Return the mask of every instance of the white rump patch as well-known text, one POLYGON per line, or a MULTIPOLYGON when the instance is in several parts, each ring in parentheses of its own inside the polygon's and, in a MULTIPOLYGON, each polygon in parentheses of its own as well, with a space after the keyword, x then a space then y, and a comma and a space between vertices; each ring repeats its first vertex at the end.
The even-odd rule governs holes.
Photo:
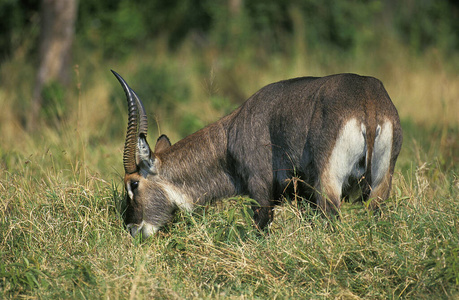
POLYGON ((372 162, 371 169, 372 177, 373 181, 371 185, 373 189, 380 184, 388 170, 389 169, 391 152, 392 148, 393 133, 392 124, 390 121, 386 120, 382 126, 377 127, 376 135, 372 157, 372 162))
POLYGON ((161 186, 170 202, 174 204, 179 208, 186 211, 191 212, 193 209, 193 201, 185 194, 181 192, 178 188, 171 184, 166 183, 161 186))
POLYGON ((329 185, 333 188, 336 195, 341 195, 343 184, 345 184, 350 176, 360 178, 364 173, 364 168, 359 166, 359 161, 366 155, 366 145, 365 141, 366 129, 363 123, 360 123, 354 118, 347 121, 342 128, 338 136, 334 147, 330 157, 327 169, 328 173, 327 176, 330 181, 329 185))

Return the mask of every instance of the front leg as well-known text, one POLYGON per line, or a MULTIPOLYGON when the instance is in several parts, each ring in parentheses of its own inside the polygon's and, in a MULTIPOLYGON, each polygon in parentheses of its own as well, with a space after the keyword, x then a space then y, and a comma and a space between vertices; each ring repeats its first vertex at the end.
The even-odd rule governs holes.
POLYGON ((263 184, 263 181, 260 179, 254 178, 249 181, 249 196, 258 202, 258 205, 251 206, 254 213, 254 217, 255 225, 259 230, 263 230, 266 226, 272 222, 273 218, 274 201, 272 201, 272 190, 269 184, 263 184))
POLYGON ((254 210, 254 215, 253 217, 255 222, 255 226, 260 230, 264 230, 264 228, 272 222, 274 214, 274 208, 272 203, 269 203, 272 201, 256 201, 259 202, 259 206, 252 206, 253 212, 254 210))

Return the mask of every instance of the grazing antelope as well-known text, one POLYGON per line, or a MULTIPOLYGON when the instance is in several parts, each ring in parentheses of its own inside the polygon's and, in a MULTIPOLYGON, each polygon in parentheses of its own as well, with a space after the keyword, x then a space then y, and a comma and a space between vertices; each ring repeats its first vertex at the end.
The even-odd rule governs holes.
POLYGON ((195 206, 237 195, 247 195, 257 201, 259 206, 254 207, 254 220, 257 227, 262 229, 273 220, 273 206, 279 204, 282 194, 289 192, 289 179, 296 177, 300 179, 295 190, 290 192, 309 200, 326 214, 337 214, 343 197, 348 197, 353 189, 361 188, 363 200, 371 200, 370 208, 376 209, 389 195, 394 167, 402 145, 402 133, 398 113, 381 82, 375 78, 349 74, 341 74, 322 77, 306 77, 277 82, 262 88, 232 113, 172 145, 165 135, 159 136, 153 152, 147 141, 147 118, 143 104, 137 95, 117 73, 112 71, 121 84, 127 97, 129 116, 123 159, 125 172, 124 182, 127 194, 124 221, 132 237, 140 233, 145 237, 150 236, 171 219, 176 209, 192 210, 195 206))

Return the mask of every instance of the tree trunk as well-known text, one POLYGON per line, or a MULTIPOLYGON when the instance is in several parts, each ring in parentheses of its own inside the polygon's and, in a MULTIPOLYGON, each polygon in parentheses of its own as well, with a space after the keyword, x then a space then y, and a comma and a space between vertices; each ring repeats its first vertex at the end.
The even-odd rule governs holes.
POLYGON ((37 73, 33 94, 31 114, 28 125, 30 131, 34 129, 37 123, 42 103, 42 91, 44 86, 51 81, 56 81, 65 86, 69 84, 71 76, 71 53, 75 27, 75 23, 77 12, 77 0, 42 0, 40 16, 41 16, 41 31, 39 55, 39 67, 37 73))
POLYGON ((229 10, 231 15, 233 16, 237 16, 240 14, 242 5, 242 0, 229 0, 228 3, 229 10))

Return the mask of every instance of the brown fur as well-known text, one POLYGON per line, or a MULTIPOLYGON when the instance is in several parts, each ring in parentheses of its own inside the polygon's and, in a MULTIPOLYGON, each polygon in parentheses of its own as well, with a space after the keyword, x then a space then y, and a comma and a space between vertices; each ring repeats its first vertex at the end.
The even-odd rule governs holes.
POLYGON ((129 205, 142 205, 142 209, 128 209, 125 218, 126 224, 145 221, 160 228, 172 215, 177 200, 192 199, 192 205, 200 205, 235 195, 246 195, 259 202, 259 207, 254 207, 254 219, 259 228, 265 227, 272 219, 274 206, 279 203, 282 194, 292 194, 288 185, 289 179, 296 177, 300 179, 295 186, 295 194, 318 205, 327 213, 335 213, 339 210, 341 198, 346 196, 345 187, 349 182, 366 183, 361 185, 364 200, 374 197, 380 202, 389 197, 390 185, 395 163, 401 147, 402 136, 399 118, 396 110, 380 81, 371 77, 364 77, 353 74, 340 74, 320 78, 312 77, 297 78, 268 85, 257 92, 231 114, 191 135, 171 146, 166 137, 160 137, 149 161, 142 163, 139 172, 127 176, 126 185, 138 181, 139 191, 129 205), (366 127, 365 143, 368 155, 361 158, 365 165, 364 178, 348 178, 339 191, 329 185, 330 176, 336 176, 327 172, 330 156, 342 127, 351 117, 366 127), (372 186, 371 162, 380 158, 372 156, 377 126, 385 120, 390 120, 393 130, 392 151, 390 155, 390 167, 380 186, 372 186), (171 193, 168 187, 175 192, 179 191, 181 196, 176 200, 167 198, 171 193), (142 166, 152 166, 149 170, 142 166))

